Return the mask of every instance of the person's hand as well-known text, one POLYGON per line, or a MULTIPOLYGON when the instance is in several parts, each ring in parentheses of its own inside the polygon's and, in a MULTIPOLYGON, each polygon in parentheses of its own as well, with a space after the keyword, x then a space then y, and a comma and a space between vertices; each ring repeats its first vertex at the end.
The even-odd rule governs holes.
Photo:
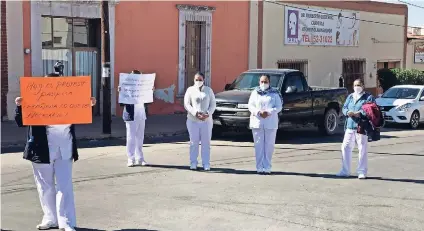
POLYGON ((356 112, 352 115, 355 117, 360 117, 361 115, 361 113, 360 112, 356 112))
POLYGON ((22 101, 22 97, 18 97, 15 99, 15 103, 17 106, 21 106, 22 101))
POLYGON ((209 114, 205 113, 203 115, 202 113, 203 119, 204 120, 206 119, 209 118, 209 114))
POLYGON ((95 97, 91 97, 90 99, 91 101, 91 106, 95 106, 96 104, 96 98, 95 97))
POLYGON ((353 117, 354 115, 354 113, 350 111, 347 113, 348 118, 349 117, 353 117))
POLYGON ((269 113, 265 111, 261 111, 263 112, 260 112, 260 116, 265 119, 266 118, 269 116, 269 113))
POLYGON ((197 112, 196 115, 197 118, 201 120, 203 120, 203 114, 201 112, 197 112))
POLYGON ((120 92, 121 90, 121 86, 118 86, 117 91, 120 92))

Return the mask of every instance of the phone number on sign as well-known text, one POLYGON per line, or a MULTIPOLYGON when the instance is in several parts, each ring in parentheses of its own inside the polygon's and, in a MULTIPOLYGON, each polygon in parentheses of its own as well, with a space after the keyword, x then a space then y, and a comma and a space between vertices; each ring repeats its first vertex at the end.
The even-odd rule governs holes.
POLYGON ((333 37, 331 36, 326 36, 312 35, 314 36, 307 35, 303 35, 303 42, 314 43, 332 43, 333 37))

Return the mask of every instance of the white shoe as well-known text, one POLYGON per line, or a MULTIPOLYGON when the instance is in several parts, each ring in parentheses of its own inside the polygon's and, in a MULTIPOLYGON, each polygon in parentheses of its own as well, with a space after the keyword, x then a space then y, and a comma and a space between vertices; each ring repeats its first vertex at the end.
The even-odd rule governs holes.
POLYGON ((204 171, 210 171, 210 167, 204 167, 204 171))
POLYGON ((190 168, 190 170, 197 170, 197 165, 191 165, 190 168))
POLYGON ((359 174, 358 177, 358 179, 366 179, 366 175, 364 174, 359 174))
POLYGON ((135 165, 134 160, 128 160, 127 167, 134 167, 135 165))
POLYGON ((350 174, 346 174, 345 172, 339 172, 339 173, 335 175, 338 177, 350 177, 350 174))
POLYGON ((147 162, 143 160, 144 161, 137 160, 135 164, 135 165, 140 166, 146 166, 149 164, 147 162))
POLYGON ((53 228, 58 228, 58 225, 56 223, 50 222, 46 222, 48 223, 42 223, 36 226, 37 229, 40 230, 47 230, 53 228))
POLYGON ((63 228, 62 230, 67 231, 76 231, 74 228, 70 227, 65 227, 67 228, 63 228))

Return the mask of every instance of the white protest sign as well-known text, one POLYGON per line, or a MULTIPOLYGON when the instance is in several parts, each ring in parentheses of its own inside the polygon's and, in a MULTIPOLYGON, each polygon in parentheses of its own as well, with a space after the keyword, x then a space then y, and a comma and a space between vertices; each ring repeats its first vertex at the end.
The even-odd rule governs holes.
POLYGON ((149 103, 153 102, 153 90, 155 78, 155 74, 134 74, 120 73, 120 79, 119 84, 120 88, 119 97, 119 103, 128 104, 132 104, 149 103))

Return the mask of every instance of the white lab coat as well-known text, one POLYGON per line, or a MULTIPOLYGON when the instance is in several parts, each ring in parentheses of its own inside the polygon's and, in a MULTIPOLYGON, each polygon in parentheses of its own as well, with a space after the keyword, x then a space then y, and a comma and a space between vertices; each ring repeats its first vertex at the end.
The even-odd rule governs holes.
POLYGON ((256 167, 258 174, 263 172, 270 173, 271 171, 271 161, 274 150, 275 143, 279 120, 278 118, 278 114, 282 109, 283 104, 279 94, 275 93, 270 93, 263 95, 259 95, 255 89, 251 94, 248 105, 249 111, 251 112, 250 121, 250 127, 252 131, 255 145, 256 167), (271 115, 264 119, 259 116, 259 111, 266 111, 271 115))
POLYGON ((188 113, 187 116, 187 128, 189 133, 190 139, 190 165, 192 168, 196 168, 198 163, 199 147, 201 141, 201 152, 202 164, 205 169, 210 169, 210 140, 211 142, 213 123, 212 116, 215 110, 216 106, 215 98, 214 93, 211 88, 204 86, 200 88, 194 86, 190 86, 187 90, 185 94, 184 101, 184 106, 188 113), (203 121, 198 119, 196 116, 197 112, 208 113, 210 117, 203 121))
POLYGON ((47 136, 48 140, 50 164, 44 164, 32 163, 34 176, 41 205, 44 214, 42 223, 51 223, 58 224, 59 228, 76 227, 76 221, 75 208, 72 179, 72 165, 73 161, 72 156, 72 137, 70 131, 70 125, 55 125, 51 126, 47 126, 47 136))
POLYGON ((134 104, 134 121, 126 121, 126 130, 127 148, 127 152, 128 160, 132 162, 136 160, 140 162, 145 161, 144 158, 143 149, 142 151, 144 141, 145 125, 146 116, 144 104, 143 103, 139 104, 134 104))

